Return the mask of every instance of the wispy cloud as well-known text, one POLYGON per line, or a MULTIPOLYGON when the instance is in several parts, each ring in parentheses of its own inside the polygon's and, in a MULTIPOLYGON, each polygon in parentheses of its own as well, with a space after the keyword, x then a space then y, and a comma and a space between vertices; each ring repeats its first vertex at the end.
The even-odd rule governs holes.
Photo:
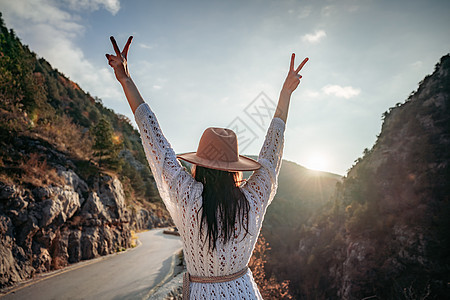
POLYGON ((298 14, 298 16, 296 16, 300 19, 303 19, 308 17, 311 13, 312 11, 312 7, 310 6, 306 6, 302 8, 298 14))
POLYGON ((298 19, 302 19, 306 18, 310 15, 312 11, 312 7, 310 6, 305 6, 295 10, 293 9, 289 9, 288 12, 290 14, 296 14, 298 19))
POLYGON ((76 18, 69 13, 61 9, 52 2, 43 0, 39 1, 18 1, 0 0, 1 9, 4 14, 3 17, 7 23, 11 23, 10 27, 12 24, 17 32, 20 27, 33 27, 29 25, 41 24, 45 24, 51 27, 54 27, 61 31, 64 31, 72 36, 81 33, 84 29, 84 27, 76 22, 76 18), (26 26, 22 26, 25 20, 31 23, 26 26))
POLYGON ((305 97, 308 98, 316 98, 320 96, 320 93, 316 91, 312 90, 305 90, 304 93, 305 97))
POLYGON ((335 7, 332 5, 327 5, 322 8, 321 13, 323 16, 328 17, 335 12, 335 7))
POLYGON ((351 13, 355 12, 359 10, 359 6, 357 5, 352 5, 348 7, 348 11, 351 13))
POLYGON ((317 43, 322 39, 326 37, 326 32, 323 30, 318 30, 313 33, 307 34, 302 37, 302 40, 306 42, 313 43, 317 43))
POLYGON ((112 14, 115 15, 120 9, 120 1, 118 0, 63 0, 69 5, 70 9, 75 10, 82 10, 95 11, 101 9, 102 7, 104 8, 112 14))
POLYGON ((81 48, 76 45, 76 40, 82 37, 85 29, 80 16, 75 12, 73 7, 77 6, 77 10, 83 9, 93 11, 103 7, 113 14, 121 8, 118 0, 85 0, 79 1, 65 0, 63 4, 48 0, 26 1, 12 1, 0 0, 5 21, 8 26, 13 27, 25 43, 34 45, 31 49, 47 60, 67 76, 81 85, 82 88, 102 98, 118 99, 121 94, 115 82, 113 74, 107 65, 100 67, 96 66, 86 58, 81 48))
POLYGON ((360 94, 361 90, 350 86, 347 86, 343 87, 339 85, 327 85, 322 88, 322 91, 327 95, 333 95, 337 97, 342 98, 348 99, 356 96, 360 94))
POLYGON ((419 60, 420 61, 417 61, 411 64, 412 67, 414 68, 418 68, 422 67, 423 63, 423 62, 419 60))
POLYGON ((143 44, 145 43, 140 43, 138 44, 141 48, 150 50, 154 48, 154 47, 153 45, 143 44))

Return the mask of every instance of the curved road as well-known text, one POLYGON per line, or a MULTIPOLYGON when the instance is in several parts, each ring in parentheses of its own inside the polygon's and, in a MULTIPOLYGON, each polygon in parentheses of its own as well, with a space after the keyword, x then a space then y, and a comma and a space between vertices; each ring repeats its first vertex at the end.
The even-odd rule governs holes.
POLYGON ((111 255, 73 265, 66 269, 33 281, 28 285, 20 286, 0 299, 4 300, 9 299, 32 299, 36 300, 63 299, 145 299, 151 289, 161 282, 169 271, 172 263, 172 255, 183 247, 178 237, 162 234, 163 229, 157 229, 137 234, 142 245, 125 252, 111 255))

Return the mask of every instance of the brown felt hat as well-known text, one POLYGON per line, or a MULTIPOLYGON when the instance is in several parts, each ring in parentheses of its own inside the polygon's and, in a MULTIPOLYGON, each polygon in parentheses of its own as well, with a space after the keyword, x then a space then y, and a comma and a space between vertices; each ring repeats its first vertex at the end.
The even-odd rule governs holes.
POLYGON ((262 166, 258 162, 250 158, 238 154, 238 143, 236 135, 232 130, 225 128, 216 128, 210 127, 205 130, 200 140, 198 147, 197 152, 191 152, 177 155, 177 157, 191 163, 208 168, 226 171, 250 171, 259 169, 262 166))

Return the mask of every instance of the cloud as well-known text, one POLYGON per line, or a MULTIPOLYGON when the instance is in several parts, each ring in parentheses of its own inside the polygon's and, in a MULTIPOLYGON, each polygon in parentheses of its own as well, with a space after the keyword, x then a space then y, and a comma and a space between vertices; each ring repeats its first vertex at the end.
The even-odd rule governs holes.
POLYGON ((423 63, 423 62, 419 60, 420 61, 417 61, 411 64, 412 67, 414 68, 418 68, 422 67, 423 63))
POLYGON ((316 33, 311 34, 307 34, 302 37, 302 40, 306 42, 312 43, 316 43, 318 42, 325 37, 326 37, 326 32, 323 30, 318 30, 314 32, 316 33))
POLYGON ((300 19, 302 19, 306 18, 310 15, 312 11, 312 7, 310 6, 305 6, 299 13, 297 17, 300 19))
POLYGON ((162 89, 162 86, 158 85, 153 85, 153 87, 152 85, 153 89, 158 90, 162 89))
POLYGON ((327 5, 322 8, 321 13, 323 16, 328 17, 335 12, 335 7, 332 5, 327 5))
POLYGON ((359 10, 359 6, 357 5, 352 5, 348 7, 348 11, 351 13, 355 12, 359 10))
POLYGON ((348 99, 356 96, 360 94, 361 90, 348 86, 343 87, 338 85, 327 85, 322 88, 322 91, 327 95, 333 95, 337 97, 342 98, 348 99))
POLYGON ((288 12, 290 14, 296 14, 298 19, 302 19, 306 18, 310 15, 312 11, 312 7, 310 6, 304 6, 306 7, 302 7, 296 11, 297 10, 291 9, 289 9, 288 12))
POLYGON ((40 0, 42 1, 16 1, 2 0, 0 1, 5 21, 13 25, 17 32, 17 28, 28 27, 32 24, 46 24, 72 35, 81 33, 83 30, 83 26, 75 22, 76 18, 69 13, 60 9, 50 1, 40 0), (27 24, 23 23, 30 22, 27 24))
POLYGON ((75 10, 79 10, 79 11, 83 10, 94 11, 98 10, 102 7, 103 7, 112 14, 115 15, 120 9, 120 1, 118 0, 65 0, 66 3, 68 3, 70 9, 75 10))
POLYGON ((137 44, 141 47, 141 48, 150 50, 154 48, 154 46, 142 43, 137 44))
POLYGON ((307 98, 316 98, 320 96, 320 93, 316 91, 312 90, 305 90, 304 92, 304 96, 307 98))
POLYGON ((85 90, 104 99, 116 99, 121 98, 121 93, 115 81, 113 73, 107 65, 100 67, 96 66, 85 57, 83 51, 76 44, 76 40, 82 37, 85 29, 80 16, 70 10, 71 6, 79 2, 79 8, 94 10, 98 9, 102 6, 113 14, 121 7, 117 0, 95 0, 89 1, 83 0, 78 2, 66 0, 66 6, 51 0, 25 1, 14 1, 0 0, 6 25, 13 28, 25 44, 29 45, 32 50, 50 62, 53 66, 79 84, 85 90))

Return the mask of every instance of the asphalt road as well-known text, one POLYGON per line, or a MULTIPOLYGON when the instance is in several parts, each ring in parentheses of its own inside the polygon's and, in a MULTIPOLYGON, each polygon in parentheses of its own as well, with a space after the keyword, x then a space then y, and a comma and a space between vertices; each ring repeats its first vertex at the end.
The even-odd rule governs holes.
POLYGON ((4 300, 9 299, 24 299, 45 300, 56 299, 60 300, 69 299, 145 299, 150 290, 163 280, 170 270, 174 253, 181 249, 182 245, 178 237, 163 234, 161 228, 137 234, 142 245, 122 253, 110 255, 102 258, 73 265, 68 268, 33 281, 23 287, 19 287, 12 292, 0 298, 4 300))

